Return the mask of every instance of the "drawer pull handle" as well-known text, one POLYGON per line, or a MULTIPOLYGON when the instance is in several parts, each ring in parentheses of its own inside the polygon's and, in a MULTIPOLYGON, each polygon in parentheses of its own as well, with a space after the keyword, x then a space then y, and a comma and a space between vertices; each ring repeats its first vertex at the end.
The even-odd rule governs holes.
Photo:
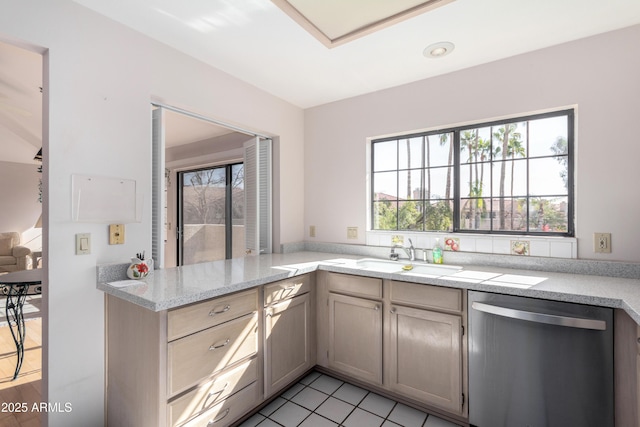
POLYGON ((215 395, 219 395, 225 391, 229 384, 229 382, 227 382, 220 390, 213 392, 209 393, 209 398, 215 396, 215 395))
POLYGON ((211 426, 218 422, 222 420, 229 414, 230 408, 227 408, 224 414, 219 418, 210 420, 207 425, 207 426, 211 426))
POLYGON ((212 310, 209 312, 209 316, 213 316, 224 313, 230 310, 230 305, 227 305, 221 310, 216 311, 212 310))
POLYGON ((395 307, 391 309, 390 312, 392 314, 396 314, 397 311, 395 307))
POLYGON ((210 352, 212 350, 215 350, 224 347, 230 343, 230 339, 228 337, 225 342, 221 344, 215 345, 211 345, 209 348, 210 352))
POLYGON ((289 291, 295 290, 297 285, 291 285, 291 286, 284 288, 284 290, 289 291))
POLYGON ((380 310, 380 306, 379 305, 375 305, 374 308, 375 311, 379 311, 380 310))

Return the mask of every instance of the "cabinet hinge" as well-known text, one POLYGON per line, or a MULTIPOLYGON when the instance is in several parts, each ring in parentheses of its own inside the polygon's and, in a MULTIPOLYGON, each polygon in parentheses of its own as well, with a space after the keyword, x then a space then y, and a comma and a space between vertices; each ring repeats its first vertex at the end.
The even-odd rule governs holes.
POLYGON ((461 327, 462 336, 464 336, 465 332, 465 328, 466 327, 462 326, 461 327))
POLYGON ((461 406, 464 407, 465 401, 465 395, 466 394, 462 393, 462 402, 461 406))

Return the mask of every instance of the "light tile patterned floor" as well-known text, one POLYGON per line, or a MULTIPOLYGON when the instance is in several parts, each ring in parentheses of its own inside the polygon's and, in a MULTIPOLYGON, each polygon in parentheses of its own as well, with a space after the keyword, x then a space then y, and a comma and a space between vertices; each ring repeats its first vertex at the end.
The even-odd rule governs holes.
POLYGON ((291 387, 256 414, 242 424, 241 427, 334 427, 338 426, 351 427, 456 427, 456 425, 361 388, 318 372, 313 372, 291 387))

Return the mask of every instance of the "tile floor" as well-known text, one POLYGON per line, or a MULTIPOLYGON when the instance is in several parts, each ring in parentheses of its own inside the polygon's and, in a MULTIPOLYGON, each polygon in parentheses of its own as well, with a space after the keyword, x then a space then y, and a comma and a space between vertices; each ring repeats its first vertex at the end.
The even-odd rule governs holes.
POLYGON ((326 375, 314 371, 284 392, 272 402, 242 424, 241 427, 298 427, 330 427, 334 426, 357 427, 457 427, 456 425, 361 388, 326 375))

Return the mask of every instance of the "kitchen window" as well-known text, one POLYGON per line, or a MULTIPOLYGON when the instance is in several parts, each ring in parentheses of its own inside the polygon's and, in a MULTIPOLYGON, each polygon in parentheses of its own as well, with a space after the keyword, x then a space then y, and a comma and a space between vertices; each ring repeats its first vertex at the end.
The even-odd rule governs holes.
POLYGON ((371 166, 371 221, 373 230, 438 231, 501 234, 574 236, 573 176, 574 114, 573 109, 554 112, 373 140, 371 166))

